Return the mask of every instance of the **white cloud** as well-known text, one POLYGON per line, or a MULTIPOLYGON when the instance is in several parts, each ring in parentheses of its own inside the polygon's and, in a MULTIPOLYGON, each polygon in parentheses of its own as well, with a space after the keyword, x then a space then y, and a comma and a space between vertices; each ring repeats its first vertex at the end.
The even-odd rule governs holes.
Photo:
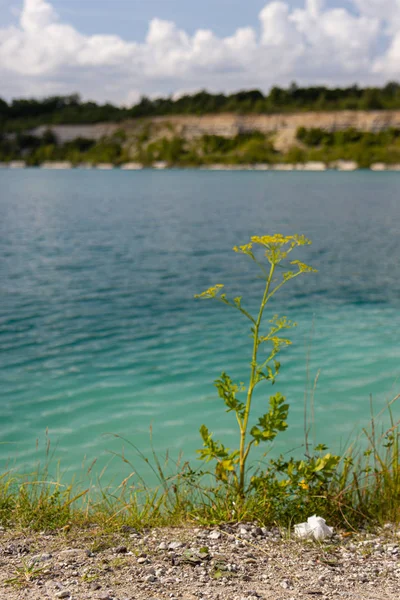
POLYGON ((296 26, 296 31, 300 33, 306 42, 308 50, 305 54, 306 66, 309 73, 313 72, 317 75, 323 76, 324 71, 329 69, 333 72, 354 75, 367 73, 373 56, 372 51, 380 30, 380 24, 377 19, 361 15, 357 18, 344 9, 340 8, 324 11, 316 9, 315 1, 310 10, 297 10, 292 13, 291 20, 296 26))
POLYGON ((22 29, 28 32, 35 33, 40 32, 41 29, 57 21, 57 16, 52 6, 44 0, 25 0, 20 22, 22 29))
POLYGON ((386 35, 388 39, 388 44, 387 51, 382 55, 375 58, 372 67, 374 73, 387 78, 398 78, 400 73, 400 0, 354 0, 359 10, 384 23, 383 31, 386 35))
POLYGON ((13 96, 81 91, 83 96, 103 100, 108 99, 125 103, 143 93, 169 93, 181 89, 232 90, 247 87, 267 88, 275 84, 287 84, 291 79, 303 83, 341 84, 356 82, 384 82, 387 77, 395 78, 400 75, 400 0, 353 0, 354 12, 344 8, 328 9, 324 0, 305 0, 303 8, 293 10, 286 1, 268 1, 259 16, 259 28, 241 27, 227 37, 221 39, 212 30, 199 30, 190 35, 178 28, 175 23, 159 19, 152 19, 145 42, 126 41, 116 35, 84 35, 71 25, 61 22, 49 0, 25 0, 17 25, 0 28, 0 73, 3 94, 13 96), (379 43, 386 35, 387 49, 382 51, 379 43))

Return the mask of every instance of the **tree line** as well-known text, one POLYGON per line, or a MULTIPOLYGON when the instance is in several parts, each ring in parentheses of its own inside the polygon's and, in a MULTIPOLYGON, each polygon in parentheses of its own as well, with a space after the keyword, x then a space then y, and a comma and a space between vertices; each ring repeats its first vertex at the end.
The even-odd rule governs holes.
POLYGON ((400 109, 400 83, 390 82, 383 87, 374 87, 362 88, 355 85, 345 88, 329 88, 321 86, 299 87, 294 83, 287 88, 273 87, 267 95, 258 90, 241 91, 230 94, 213 94, 204 90, 191 95, 187 94, 177 98, 172 97, 151 99, 143 96, 138 103, 130 107, 122 107, 82 100, 78 94, 51 97, 43 99, 15 99, 10 102, 0 98, 0 126, 3 131, 22 130, 44 124, 87 124, 103 122, 118 122, 131 118, 149 117, 169 115, 199 115, 228 112, 243 114, 249 113, 270 114, 281 112, 343 110, 367 110, 400 109))

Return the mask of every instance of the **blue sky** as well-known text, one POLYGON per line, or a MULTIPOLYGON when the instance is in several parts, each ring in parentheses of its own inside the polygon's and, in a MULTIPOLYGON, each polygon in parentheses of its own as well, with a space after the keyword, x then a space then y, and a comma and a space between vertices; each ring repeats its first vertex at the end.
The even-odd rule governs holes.
POLYGON ((10 97, 80 92, 83 97, 129 104, 145 93, 151 96, 189 92, 205 88, 215 91, 230 91, 251 87, 266 90, 275 84, 286 85, 294 80, 301 84, 339 85, 377 83, 400 78, 400 0, 57 0, 0 0, 0 96, 10 97))
MULTIPOLYGON (((266 4, 266 0, 53 0, 52 3, 62 20, 72 24, 85 34, 108 33, 115 33, 126 39, 144 40, 150 20, 156 17, 162 19, 171 20, 191 34, 199 28, 211 28, 220 36, 226 36, 239 27, 247 25, 258 27, 257 15, 266 4)), ((15 22, 17 11, 21 9, 23 2, 19 0, 0 0, 0 7, 5 9, 2 18, 3 24, 15 22)), ((326 7, 342 6, 354 11, 354 6, 351 1, 327 0, 326 7)), ((300 7, 304 5, 303 0, 288 0, 290 7, 300 7)))

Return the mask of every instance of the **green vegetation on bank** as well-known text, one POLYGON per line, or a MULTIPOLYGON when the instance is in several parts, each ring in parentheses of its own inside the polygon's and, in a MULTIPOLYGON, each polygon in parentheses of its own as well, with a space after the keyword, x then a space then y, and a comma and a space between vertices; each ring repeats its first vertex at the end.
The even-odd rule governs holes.
POLYGON ((89 139, 81 138, 62 144, 58 143, 55 135, 48 129, 41 137, 26 133, 8 134, 0 134, 0 162, 8 162, 14 160, 24 160, 28 166, 36 166, 48 161, 68 161, 75 165, 84 162, 92 164, 105 163, 120 164, 129 160, 128 152, 124 150, 123 143, 125 136, 123 132, 117 132, 114 136, 97 141, 89 139))
POLYGON ((118 486, 103 488, 90 481, 92 466, 80 485, 65 484, 52 473, 51 463, 27 475, 19 475, 12 470, 0 475, 0 526, 35 530, 60 529, 94 524, 106 531, 129 525, 137 528, 194 523, 209 525, 235 521, 257 521, 262 524, 286 527, 302 522, 315 513, 329 519, 329 524, 350 529, 360 526, 400 522, 400 464, 399 460, 400 424, 394 417, 394 408, 400 394, 388 403, 385 415, 371 416, 371 423, 348 449, 339 455, 332 454, 324 444, 314 445, 309 440, 310 426, 308 415, 313 413, 313 394, 305 394, 305 408, 304 445, 294 454, 270 458, 267 453, 258 461, 250 460, 250 449, 260 443, 269 444, 277 435, 288 436, 286 418, 289 406, 278 392, 266 404, 267 412, 254 423, 251 407, 254 388, 261 383, 274 384, 281 367, 276 355, 291 343, 279 334, 293 324, 283 317, 270 316, 270 327, 265 336, 262 326, 264 310, 270 298, 290 280, 313 269, 297 260, 287 261, 288 254, 296 248, 309 243, 303 236, 254 236, 250 243, 233 249, 249 258, 261 269, 262 295, 258 317, 254 318, 246 309, 240 296, 230 301, 219 284, 200 294, 201 298, 213 298, 236 309, 252 323, 253 351, 249 365, 250 375, 248 387, 234 382, 224 372, 215 383, 218 394, 225 404, 227 412, 234 412, 239 428, 239 448, 231 451, 215 439, 205 426, 200 427, 204 446, 199 452, 202 463, 198 465, 181 462, 170 467, 171 459, 162 462, 155 453, 146 457, 127 439, 121 460, 131 468, 131 473, 118 486), (129 458, 130 449, 158 479, 158 488, 147 487, 136 465, 129 458), (217 466, 211 471, 206 467, 211 460, 217 466), (389 424, 379 432, 382 422, 389 424), (265 254, 260 257, 257 248, 265 254))
POLYGON ((134 161, 150 167, 156 161, 163 161, 169 166, 193 167, 205 165, 220 164, 233 165, 291 163, 304 163, 312 161, 320 161, 328 164, 340 160, 353 160, 362 168, 368 168, 372 163, 400 164, 400 130, 392 128, 379 132, 363 132, 351 128, 334 132, 328 132, 321 129, 307 129, 300 127, 293 144, 285 153, 274 148, 274 138, 272 134, 265 135, 259 132, 240 134, 230 138, 214 135, 204 135, 195 139, 188 139, 175 135, 156 137, 145 131, 129 138, 123 130, 119 130, 113 135, 98 141, 81 138, 62 144, 57 142, 55 135, 49 130, 44 132, 40 137, 25 133, 9 134, 0 134, 0 162, 9 162, 15 160, 24 160, 28 166, 36 166, 48 161, 68 161, 74 166, 84 163, 90 164, 111 163, 117 166, 130 161, 134 161))
POLYGON ((82 101, 78 95, 48 97, 42 100, 32 99, 15 99, 9 103, 0 98, 0 128, 8 131, 25 130, 42 124, 81 124, 107 122, 118 122, 132 118, 172 115, 200 115, 231 112, 242 114, 254 113, 259 114, 269 114, 285 112, 342 110, 375 110, 400 108, 400 83, 390 82, 382 88, 377 87, 361 88, 356 85, 346 88, 329 88, 318 86, 302 88, 293 83, 288 89, 273 87, 267 95, 258 90, 241 91, 230 94, 214 94, 203 91, 191 95, 187 94, 175 99, 171 97, 151 99, 143 96, 137 104, 130 107, 118 107, 108 103, 103 105, 92 102, 82 101))
POLYGON ((352 160, 358 163, 359 167, 366 168, 377 162, 388 164, 400 164, 400 129, 391 128, 380 132, 364 132, 351 128, 340 131, 328 132, 318 128, 308 129, 302 127, 297 130, 297 139, 303 147, 294 147, 290 153, 290 157, 296 160, 292 162, 319 161, 329 163, 338 160, 352 160))
POLYGON ((182 137, 176 136, 169 138, 165 137, 152 141, 143 141, 139 139, 132 158, 145 165, 149 165, 157 161, 163 161, 172 166, 194 166, 209 165, 217 163, 224 164, 247 164, 279 162, 283 157, 274 149, 271 137, 258 132, 246 134, 240 134, 231 138, 215 135, 204 135, 199 138, 191 140, 186 140, 182 137))
POLYGON ((124 455, 120 459, 131 468, 132 473, 117 485, 104 487, 92 478, 91 469, 80 478, 80 483, 68 484, 59 479, 57 473, 59 466, 51 462, 26 474, 11 470, 0 475, 0 526, 22 530, 68 530, 75 527, 96 525, 103 531, 113 531, 127 525, 140 529, 148 527, 199 524, 207 526, 236 521, 255 521, 265 525, 276 525, 285 528, 304 521, 314 513, 326 518, 330 525, 346 529, 400 522, 400 474, 399 451, 400 435, 399 422, 394 420, 392 411, 400 399, 399 395, 388 404, 387 414, 390 424, 385 430, 378 430, 382 415, 378 415, 349 448, 339 456, 327 461, 328 449, 322 444, 312 448, 306 436, 304 446, 294 455, 262 460, 258 476, 244 499, 238 499, 235 487, 208 472, 205 466, 180 462, 176 465, 170 457, 142 456, 126 439, 124 455), (158 477, 158 487, 148 487, 139 475, 142 460, 158 477))

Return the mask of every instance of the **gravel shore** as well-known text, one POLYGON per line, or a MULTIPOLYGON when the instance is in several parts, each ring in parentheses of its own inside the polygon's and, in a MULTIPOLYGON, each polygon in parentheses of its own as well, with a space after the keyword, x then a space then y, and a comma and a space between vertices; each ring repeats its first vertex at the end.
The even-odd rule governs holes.
POLYGON ((105 534, 96 529, 73 530, 55 534, 48 532, 22 534, 0 528, 0 600, 54 600, 62 598, 69 600, 261 600, 334 599, 359 600, 400 600, 400 531, 389 525, 374 533, 335 534, 332 539, 321 543, 297 541, 275 529, 261 528, 251 524, 241 524, 213 529, 193 528, 169 529, 155 529, 139 532, 127 526, 118 532, 105 534))

